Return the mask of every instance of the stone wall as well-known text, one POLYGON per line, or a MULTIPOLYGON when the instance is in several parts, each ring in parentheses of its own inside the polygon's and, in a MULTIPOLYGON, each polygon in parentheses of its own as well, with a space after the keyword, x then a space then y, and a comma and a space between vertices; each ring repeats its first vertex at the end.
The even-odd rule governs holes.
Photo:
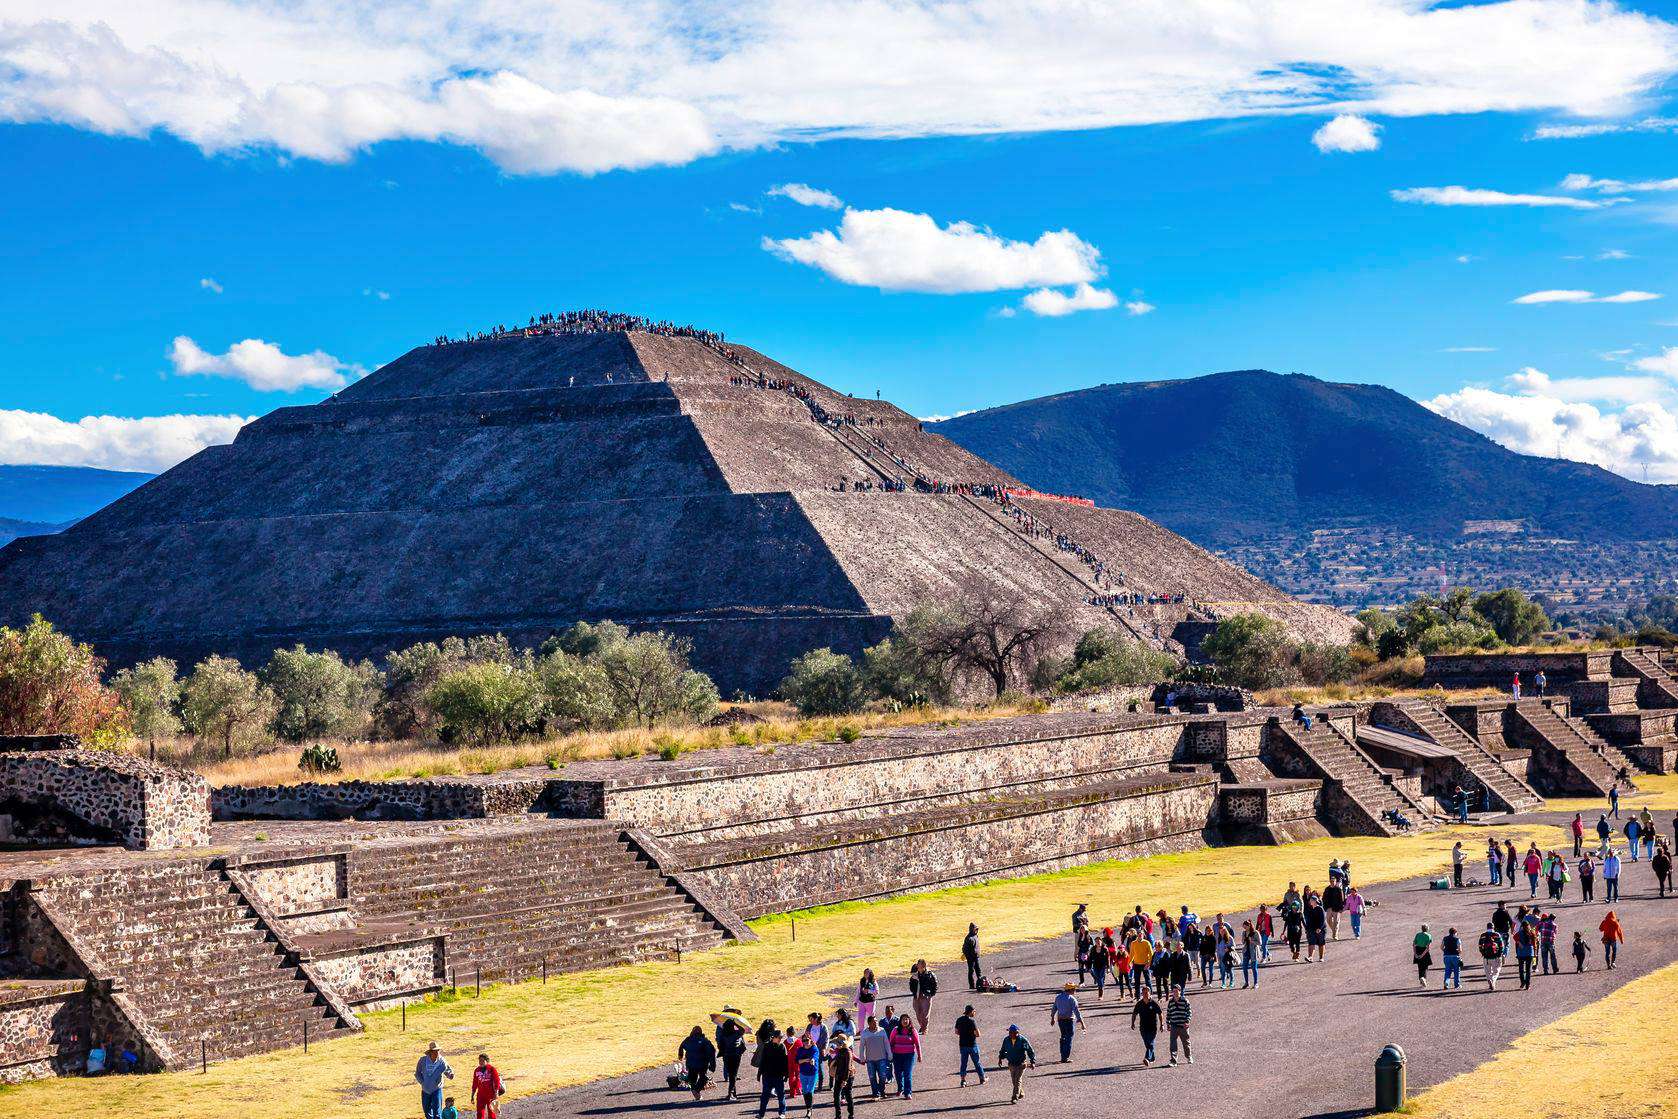
POLYGON ((1490 687, 1507 692, 1516 673, 1521 674, 1524 694, 1532 694, 1533 676, 1542 669, 1552 690, 1570 682, 1587 679, 1601 679, 1611 676, 1612 651, 1562 652, 1521 653, 1436 654, 1425 657, 1424 684, 1439 684, 1446 688, 1490 687))
POLYGON ((314 954, 312 960, 316 975, 358 1011, 372 1011, 396 1006, 402 999, 419 997, 441 988, 445 971, 445 942, 443 936, 421 936, 387 943, 362 944, 335 952, 314 954))
POLYGON ((233 856, 228 864, 242 871, 244 888, 263 904, 286 937, 348 928, 354 922, 349 907, 347 884, 347 848, 276 857, 233 856))
POLYGON ((0 980, 0 1084, 10 1084, 32 1079, 71 1073, 84 1066, 92 1022, 85 982, 78 980, 0 980))
POLYGON ((1317 818, 1321 808, 1323 783, 1317 780, 1277 780, 1220 786, 1219 792, 1219 822, 1224 836, 1229 842, 1267 845, 1325 836, 1327 832, 1317 818))
MULTIPOLYGON (((38 838, 54 842, 69 840, 115 841, 134 849, 177 849, 209 845, 209 787, 203 776, 161 766, 133 756, 88 748, 0 754, 0 804, 18 820, 38 820, 46 832, 38 838), (77 822, 86 826, 87 834, 75 836, 77 822)), ((32 838, 25 832, 16 838, 32 838)))
POLYGON ((546 770, 539 776, 510 772, 481 777, 445 777, 400 781, 311 782, 273 786, 223 786, 212 793, 212 809, 215 819, 414 820, 481 818, 531 812, 549 786, 546 770))

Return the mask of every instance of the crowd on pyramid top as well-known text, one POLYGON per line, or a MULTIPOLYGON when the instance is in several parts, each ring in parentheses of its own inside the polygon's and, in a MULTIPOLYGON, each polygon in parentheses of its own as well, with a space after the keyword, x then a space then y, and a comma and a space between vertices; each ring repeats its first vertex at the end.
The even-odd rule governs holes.
POLYGON ((706 330, 690 325, 597 309, 578 310, 532 315, 525 326, 497 324, 493 329, 471 333, 457 338, 441 335, 434 339, 434 346, 505 338, 635 331, 696 340, 738 362, 726 345, 722 332, 706 330))

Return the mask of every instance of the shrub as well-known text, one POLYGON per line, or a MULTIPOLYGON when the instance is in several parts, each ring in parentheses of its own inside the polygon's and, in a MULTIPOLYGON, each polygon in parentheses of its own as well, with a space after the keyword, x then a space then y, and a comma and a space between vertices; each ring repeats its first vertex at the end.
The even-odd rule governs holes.
POLYGON ((275 708, 271 727, 278 738, 292 742, 303 742, 336 735, 351 736, 366 732, 383 680, 370 664, 353 665, 345 663, 336 651, 310 652, 302 645, 275 651, 259 677, 273 697, 275 708))
POLYGON ((910 706, 949 703, 954 692, 950 654, 943 638, 954 623, 952 612, 940 607, 919 605, 896 622, 890 635, 883 642, 864 650, 864 669, 871 690, 882 697, 910 706))
POLYGON ((342 764, 336 748, 317 743, 305 748, 300 755, 298 767, 306 773, 313 775, 341 772, 342 764))
POLYGON ((118 672, 112 680, 112 687, 121 699, 136 736, 154 744, 157 739, 171 737, 180 733, 182 724, 177 712, 181 698, 182 685, 177 676, 177 666, 173 660, 158 657, 118 672))
POLYGON ((545 713, 543 691, 532 674, 519 666, 489 663, 468 666, 445 675, 426 693, 426 704, 440 720, 444 736, 450 740, 488 743, 510 740, 531 732, 539 726, 545 713))
POLYGON ((76 734, 94 745, 111 746, 125 738, 129 730, 125 711, 118 694, 101 683, 102 662, 88 645, 79 644, 58 631, 38 614, 22 629, 0 627, 0 734, 76 734))
POLYGON ((795 706, 804 717, 850 714, 861 710, 868 700, 867 680, 851 658, 824 647, 806 653, 793 661, 789 674, 781 683, 778 690, 779 696, 795 706))
POLYGON ((264 740, 274 708, 273 699, 256 675, 245 670, 236 659, 212 656, 199 663, 185 682, 182 694, 182 715, 187 729, 198 737, 221 741, 224 757, 231 757, 235 744, 244 745, 264 740))
POLYGON ((549 711, 553 718, 576 727, 588 729, 602 729, 620 725, 623 720, 616 703, 616 697, 604 668, 598 661, 556 649, 538 658, 535 668, 536 676, 547 698, 549 711))
POLYGON ((599 646, 595 654, 613 695, 615 707, 627 720, 650 728, 658 721, 678 716, 701 720, 714 712, 720 697, 711 678, 688 667, 691 642, 660 631, 632 634, 599 646))
POLYGON ((472 664, 512 664, 514 657, 510 644, 504 636, 495 634, 468 638, 450 637, 439 643, 421 642, 387 656, 383 692, 376 706, 374 726, 378 733, 393 738, 406 738, 436 733, 437 717, 425 703, 425 695, 445 674, 472 664))
POLYGON ((1049 682, 1057 691, 1074 692, 1097 688, 1155 683, 1174 677, 1179 666, 1175 658, 1164 652, 1149 649, 1140 642, 1126 637, 1111 628, 1090 630, 1081 636, 1069 661, 1045 658, 1044 665, 1052 664, 1060 669, 1049 682))
POLYGON ((861 733, 857 726, 846 724, 839 728, 837 735, 840 741, 847 743, 853 743, 859 740, 861 733))

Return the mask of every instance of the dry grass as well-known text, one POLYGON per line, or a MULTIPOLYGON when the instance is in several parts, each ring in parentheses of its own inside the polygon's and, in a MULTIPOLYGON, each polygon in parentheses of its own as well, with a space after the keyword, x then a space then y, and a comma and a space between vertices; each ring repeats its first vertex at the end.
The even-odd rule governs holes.
POLYGON ((1408 1113, 1433 1119, 1577 1119, 1584 1116, 1612 1116, 1616 1119, 1651 1119, 1678 1114, 1678 1064, 1671 1060, 1669 1041, 1678 1024, 1678 964, 1672 964, 1627 985, 1603 999, 1520 1037, 1510 1048, 1479 1067, 1416 1096, 1408 1113))
MULTIPOLYGON (((1647 806, 1651 811, 1678 810, 1678 774, 1652 776, 1639 774, 1634 778, 1639 788, 1636 793, 1621 795, 1621 823, 1629 812, 1636 812, 1647 806)), ((1590 830, 1596 813, 1609 811, 1607 797, 1547 799, 1545 805, 1547 811, 1580 812, 1586 814, 1587 838, 1594 838, 1594 832, 1590 830)), ((1663 832, 1668 821, 1658 821, 1663 832)))
POLYGON ((1395 699, 1418 698, 1437 702, 1446 697, 1453 703, 1486 698, 1496 698, 1503 694, 1494 689, 1454 690, 1446 694, 1436 689, 1415 686, 1389 686, 1385 684, 1361 681, 1352 683, 1315 686, 1298 686, 1265 690, 1254 694, 1255 703, 1266 706, 1290 706, 1296 703, 1315 705, 1395 699))
MULTIPOLYGON (((0 1091, 0 1115, 55 1114, 120 1119, 225 1119, 229 1116, 304 1115, 324 1119, 410 1114, 416 1105, 410 1071, 424 1042, 435 1037, 457 1068, 466 1068, 480 1048, 492 1054, 516 1098, 671 1061, 677 1039, 726 998, 752 1018, 794 1019, 835 1005, 828 992, 848 990, 865 964, 899 984, 910 960, 954 961, 968 920, 979 922, 989 949, 1062 935, 1073 904, 1088 901, 1098 924, 1138 903, 1151 910, 1190 901, 1202 912, 1237 912, 1276 898, 1286 881, 1322 882, 1330 857, 1351 858, 1361 883, 1372 884, 1442 871, 1457 837, 1483 837, 1480 830, 1447 828, 1410 837, 1322 839, 1279 847, 1221 848, 1121 862, 869 903, 852 903, 797 915, 797 951, 789 951, 790 919, 781 916, 753 923, 763 939, 690 956, 682 964, 644 964, 565 976, 546 985, 532 983, 488 988, 480 999, 469 997, 409 1009, 408 1033, 401 1033, 396 1012, 369 1016, 365 1035, 321 1045, 306 1056, 295 1050, 213 1065, 206 1074, 187 1072, 144 1078, 44 1081, 0 1091)), ((1557 827, 1531 825, 1508 832, 1519 845, 1532 838, 1554 843, 1557 827)))
POLYGON ((311 777, 297 769, 298 748, 290 747, 224 760, 212 751, 207 757, 191 743, 162 745, 158 758, 202 772, 213 785, 260 785, 292 783, 304 780, 380 780, 466 774, 484 774, 528 766, 559 766, 574 760, 678 753, 730 746, 749 746, 836 739, 846 727, 861 731, 886 727, 938 723, 947 725, 1019 714, 1039 709, 1037 705, 1002 704, 979 708, 917 708, 896 712, 871 712, 839 717, 797 718, 785 704, 752 704, 749 709, 764 718, 761 722, 720 727, 684 726, 574 733, 543 741, 488 747, 447 746, 410 740, 333 742, 344 767, 337 773, 311 777))

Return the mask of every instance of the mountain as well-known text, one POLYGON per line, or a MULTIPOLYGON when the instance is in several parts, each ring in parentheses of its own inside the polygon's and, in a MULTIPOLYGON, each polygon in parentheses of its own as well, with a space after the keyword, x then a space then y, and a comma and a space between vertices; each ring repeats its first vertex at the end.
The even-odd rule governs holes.
POLYGON ((793 656, 823 645, 856 654, 917 603, 973 597, 1044 604, 1074 629, 1119 624, 1147 641, 1189 643, 1214 609, 1265 611, 1305 637, 1345 639, 1349 618, 1294 598, 1134 513, 1025 496, 1010 506, 941 483, 1020 488, 1012 476, 940 437, 888 402, 847 398, 753 350, 706 338, 637 329, 572 331, 542 329, 418 347, 319 405, 281 408, 246 426, 231 445, 211 447, 56 536, 23 538, 0 550, 0 623, 15 623, 38 611, 119 664, 160 653, 188 663, 213 651, 253 662, 294 641, 363 657, 444 635, 500 632, 527 646, 576 621, 606 618, 690 637, 695 659, 724 689, 762 693, 779 682, 793 656), (1125 591, 1174 601, 1111 608, 1091 602, 1103 586, 1087 557, 1108 557, 1107 581, 1123 575, 1125 591))
POLYGON ((1524 521, 1531 530, 1602 542, 1678 538, 1678 486, 1640 484, 1594 466, 1518 454, 1384 386, 1331 383, 1303 375, 1245 369, 1183 380, 1109 384, 980 411, 928 427, 1043 490, 1086 495, 1101 504, 1134 509, 1208 546, 1223 547, 1326 527, 1385 525, 1424 537, 1458 536, 1469 521, 1524 521))
POLYGON ((20 536, 39 535, 58 531, 63 526, 18 520, 7 518, 0 518, 0 544, 4 544, 20 536))
POLYGON ((152 478, 150 474, 71 466, 0 465, 0 520, 27 522, 37 531, 53 531, 53 527, 78 520, 132 491, 152 478))

